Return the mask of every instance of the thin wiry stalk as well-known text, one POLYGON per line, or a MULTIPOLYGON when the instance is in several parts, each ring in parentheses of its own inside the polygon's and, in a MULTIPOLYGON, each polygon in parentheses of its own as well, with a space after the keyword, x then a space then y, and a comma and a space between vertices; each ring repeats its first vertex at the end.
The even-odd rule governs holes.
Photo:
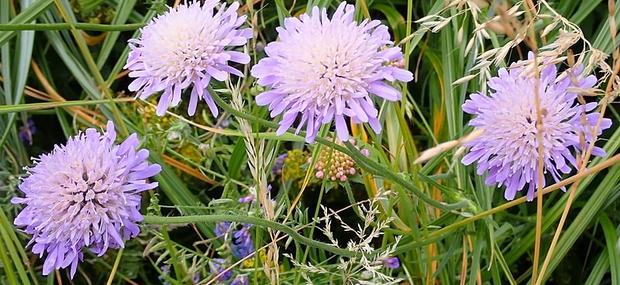
POLYGON ((107 24, 79 23, 74 23, 73 25, 66 23, 41 23, 29 24, 27 23, 24 24, 0 25, 0 31, 29 31, 27 30, 36 31, 61 30, 69 30, 73 27, 79 30, 94 31, 98 31, 102 32, 107 31, 133 31, 139 29, 145 25, 141 23, 131 24, 123 24, 119 25, 107 24))
MULTIPOLYGON (((248 165, 253 178, 258 187, 257 198, 261 205, 268 220, 275 221, 274 201, 271 200, 267 184, 267 177, 266 172, 268 168, 268 164, 271 159, 270 157, 264 157, 265 151, 265 139, 259 139, 257 146, 252 129, 247 120, 241 118, 237 118, 246 143, 246 152, 248 156, 248 165)), ((279 252, 274 240, 277 240, 277 234, 270 229, 269 232, 272 242, 267 254, 269 262, 266 264, 279 264, 278 260, 279 252)), ((243 101, 239 86, 234 86, 229 82, 229 88, 232 93, 232 106, 238 111, 243 112, 243 101)), ((279 270, 278 266, 265 266, 265 272, 273 284, 279 284, 279 270)))
MULTIPOLYGON (((581 164, 578 172, 585 170, 593 150, 596 140, 597 134, 611 98, 613 97, 612 89, 616 80, 616 76, 620 70, 620 60, 618 60, 617 55, 619 50, 617 48, 614 52, 614 60, 615 62, 613 71, 610 77, 605 91, 605 95, 601 101, 603 103, 595 126, 591 134, 594 138, 593 142, 588 145, 587 150, 583 155, 581 160, 581 164)), ((576 190, 581 180, 578 180, 570 187, 568 199, 548 250, 541 271, 541 275, 539 279, 536 283, 536 285, 542 284, 542 282, 545 278, 544 274, 550 262, 558 240, 571 207, 573 201, 575 197, 576 190)), ((609 9, 610 18, 613 18, 613 14, 615 10, 612 4, 609 9)), ((612 33, 611 36, 615 43, 615 33, 612 33)), ((615 24, 614 27, 609 29, 611 32, 615 31, 615 24)), ((610 22, 611 25, 614 22, 610 22)))
POLYGON ((532 267, 532 280, 537 280, 541 246, 543 207, 544 164, 543 135, 543 112, 547 112, 541 108, 540 97, 540 72, 537 59, 538 47, 534 25, 539 13, 532 0, 527 0, 523 3, 528 22, 529 44, 530 48, 534 54, 533 65, 535 106, 536 110, 536 126, 537 158, 537 183, 536 198, 537 204, 535 232, 535 238, 534 253, 532 267))

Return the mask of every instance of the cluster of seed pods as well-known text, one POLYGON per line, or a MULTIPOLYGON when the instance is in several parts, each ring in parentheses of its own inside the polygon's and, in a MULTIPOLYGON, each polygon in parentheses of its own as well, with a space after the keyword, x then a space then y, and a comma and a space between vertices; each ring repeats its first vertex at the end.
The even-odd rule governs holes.
MULTIPOLYGON (((329 148, 323 148, 320 152, 314 167, 316 178, 321 179, 326 178, 332 181, 339 181, 343 182, 347 181, 349 177, 354 175, 358 172, 355 167, 355 161, 347 155, 339 151, 329 148)), ((365 149, 361 151, 366 156, 368 151, 365 149)), ((308 163, 311 165, 312 159, 308 157, 308 163)), ((355 140, 350 140, 351 144, 355 144, 355 140)))

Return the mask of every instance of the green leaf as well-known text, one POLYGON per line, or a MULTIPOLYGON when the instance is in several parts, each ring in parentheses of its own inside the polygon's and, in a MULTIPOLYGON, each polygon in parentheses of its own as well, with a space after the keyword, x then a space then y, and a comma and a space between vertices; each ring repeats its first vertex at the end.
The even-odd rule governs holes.
POLYGON ((604 233, 606 244, 611 275, 611 284, 616 285, 620 285, 620 255, 618 247, 618 231, 615 226, 613 226, 612 222, 606 214, 601 214, 598 219, 604 233))
POLYGON ((275 0, 276 7, 278 18, 280 25, 283 25, 284 21, 284 18, 289 17, 290 17, 290 13, 289 12, 286 8, 284 4, 283 0, 275 0))
POLYGON ((2 259, 5 266, 5 271, 9 276, 8 272, 12 270, 14 266, 17 271, 20 282, 14 284, 20 284, 27 285, 31 284, 30 280, 27 275, 24 265, 28 262, 22 246, 17 240, 12 225, 9 221, 3 210, 0 209, 0 251, 5 251, 10 259, 11 264, 4 260, 4 256, 0 255, 0 259, 2 259))
POLYGON ((598 285, 602 284, 602 280, 609 269, 609 256, 606 252, 602 252, 599 256, 586 281, 583 285, 598 285))
POLYGON ((101 5, 103 2, 103 0, 77 0, 77 3, 81 13, 84 15, 88 15, 101 5))
MULTIPOLYGON (((104 65, 110 54, 113 48, 117 43, 118 37, 120 36, 120 32, 111 32, 107 34, 105 39, 101 47, 97 61, 97 67, 101 69, 104 65)), ((117 13, 112 21, 112 24, 123 26, 130 26, 128 25, 123 25, 127 20, 136 3, 136 0, 128 0, 126 1, 120 1, 116 9, 117 13)))
POLYGON ((239 179, 241 166, 247 161, 247 157, 245 141, 242 139, 238 139, 232 152, 228 166, 228 176, 233 179, 239 179))
MULTIPOLYGON (((71 29, 71 24, 65 23, 33 23, 27 24, 0 24, 0 31, 25 31, 23 30, 40 31, 65 30, 71 29)), ((103 24, 81 23, 74 23, 73 26, 79 30, 91 31, 110 32, 133 31, 138 29, 144 26, 144 24, 103 24)), ((106 39, 113 38, 108 36, 106 39)))

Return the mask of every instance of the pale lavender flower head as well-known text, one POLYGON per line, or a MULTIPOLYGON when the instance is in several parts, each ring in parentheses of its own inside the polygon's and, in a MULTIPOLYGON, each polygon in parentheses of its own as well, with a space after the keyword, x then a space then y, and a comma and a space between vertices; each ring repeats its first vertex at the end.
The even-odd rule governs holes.
POLYGON ((187 113, 194 116, 199 99, 204 100, 214 116, 218 116, 218 109, 207 89, 211 78, 224 82, 231 73, 243 78, 243 73, 229 65, 229 61, 247 65, 251 58, 243 52, 229 50, 229 48, 244 45, 252 35, 251 28, 239 28, 245 22, 246 16, 237 16, 238 2, 234 2, 228 7, 217 0, 205 0, 202 6, 198 0, 192 4, 180 5, 153 19, 146 27, 142 28, 140 38, 128 40, 131 50, 125 67, 130 71, 128 76, 136 78, 128 87, 130 91, 136 91, 141 100, 163 90, 156 111, 157 115, 162 116, 169 107, 177 106, 181 102, 182 92, 193 84, 187 113))
MULTIPOLYGON (((462 107, 464 112, 474 115, 469 124, 476 129, 482 130, 482 134, 466 144, 470 149, 468 154, 463 157, 462 161, 466 166, 477 161, 477 175, 487 173, 485 184, 490 185, 505 186, 504 199, 511 200, 515 198, 516 193, 528 185, 527 197, 530 201, 534 198, 538 183, 538 147, 536 123, 537 119, 535 83, 535 77, 525 72, 522 62, 517 62, 508 69, 500 69, 497 77, 490 78, 488 85, 493 91, 487 95, 479 93, 472 94, 462 107)), ((553 65, 546 65, 541 68, 539 88, 540 107, 542 111, 542 126, 544 174, 551 174, 554 181, 559 181, 561 175, 569 173, 573 167, 577 167, 575 152, 584 150, 579 137, 584 136, 588 144, 594 143, 595 139, 592 132, 599 116, 599 112, 592 112, 597 106, 596 102, 581 105, 577 100, 578 95, 569 88, 591 88, 598 82, 595 76, 582 74, 583 67, 578 67, 567 70, 567 76, 557 77, 557 68, 553 65)), ((597 136, 611 125, 611 120, 603 118, 597 136)), ((606 155, 602 148, 594 147, 593 154, 599 156, 606 155)))
POLYGON ((26 196, 12 198, 12 203, 27 205, 15 219, 14 224, 33 236, 29 243, 32 247, 32 252, 40 256, 47 255, 43 267, 43 274, 47 275, 53 270, 71 266, 71 277, 75 274, 78 262, 83 258, 84 247, 101 256, 109 248, 122 248, 126 240, 136 236, 140 230, 137 224, 144 218, 140 213, 141 197, 140 193, 157 187, 157 182, 148 183, 147 179, 159 173, 161 169, 159 165, 146 162, 150 152, 144 149, 138 149, 139 143, 136 134, 132 135, 119 145, 114 143, 116 136, 112 122, 108 122, 106 132, 101 133, 92 128, 69 139, 65 145, 56 145, 53 151, 36 159, 34 166, 27 169, 28 174, 18 187, 26 196))
POLYGON ((335 122, 336 132, 340 141, 346 141, 349 137, 346 118, 350 118, 356 123, 369 123, 375 132, 379 133, 382 127, 378 119, 378 111, 373 100, 377 96, 390 101, 398 101, 402 93, 391 85, 397 81, 407 82, 413 79, 411 72, 401 68, 400 60, 404 59, 400 47, 394 47, 387 27, 377 20, 365 20, 360 23, 354 21, 354 6, 342 2, 331 18, 328 17, 326 9, 313 8, 311 14, 304 14, 297 18, 285 18, 283 26, 277 28, 279 39, 267 45, 265 49, 267 56, 251 69, 251 74, 258 79, 257 84, 272 88, 258 95, 256 101, 258 105, 268 105, 273 117, 283 114, 277 134, 282 135, 292 124, 297 124, 297 134, 305 125, 306 131, 306 139, 309 143, 314 140, 321 125, 335 122))

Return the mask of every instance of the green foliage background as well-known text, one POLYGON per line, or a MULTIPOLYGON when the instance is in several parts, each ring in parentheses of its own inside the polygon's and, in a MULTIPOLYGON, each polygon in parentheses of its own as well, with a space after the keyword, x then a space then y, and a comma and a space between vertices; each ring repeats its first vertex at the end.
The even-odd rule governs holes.
MULTIPOLYGON (((0 284, 104 284, 109 280, 114 284, 160 284, 161 262, 172 263, 176 275, 165 280, 174 284, 189 284, 189 271, 203 272, 203 282, 210 282, 206 261, 222 244, 211 236, 215 222, 227 220, 255 224, 253 236, 258 247, 272 242, 268 229, 285 232, 290 240, 277 243, 280 253, 289 253, 296 262, 314 264, 334 273, 314 277, 315 284, 345 284, 336 265, 339 256, 354 255, 349 250, 334 247, 314 228, 324 226, 311 221, 320 214, 319 203, 335 209, 364 200, 378 190, 394 193, 380 203, 379 220, 394 219, 383 235, 373 243, 379 252, 394 244, 397 236, 403 236, 395 249, 403 267, 386 273, 410 284, 524 284, 530 282, 535 239, 536 205, 522 200, 506 203, 501 190, 486 186, 472 168, 460 164, 453 151, 442 153, 425 164, 413 164, 420 152, 445 141, 458 139, 471 131, 460 107, 469 93, 481 89, 475 79, 464 85, 451 84, 469 73, 479 53, 464 51, 475 27, 468 13, 458 15, 437 33, 421 32, 416 20, 440 10, 448 1, 390 0, 354 0, 360 20, 368 15, 388 25, 396 43, 402 42, 409 69, 415 74, 415 82, 409 83, 400 103, 380 105, 384 130, 379 136, 366 128, 367 141, 359 143, 370 151, 370 157, 361 156, 355 147, 333 144, 327 128, 321 131, 326 135, 314 145, 304 145, 302 137, 290 134, 277 138, 266 108, 256 106, 252 98, 259 92, 247 70, 240 89, 245 103, 242 112, 222 103, 232 99, 224 84, 216 85, 224 114, 215 120, 203 106, 194 118, 186 117, 184 105, 172 111, 180 116, 155 117, 149 104, 131 100, 133 94, 125 94, 129 81, 122 69, 128 53, 126 40, 137 35, 144 23, 165 9, 163 0, 0 0, 0 199, 0 284), (73 282, 62 275, 46 277, 40 275, 41 262, 25 248, 29 237, 14 228, 12 221, 19 209, 9 202, 31 157, 46 151, 87 127, 98 127, 109 118, 115 122, 121 137, 136 131, 154 161, 165 167, 157 179, 161 188, 144 196, 143 212, 152 216, 145 223, 141 236, 121 251, 110 251, 102 259, 89 254, 73 282), (358 179, 339 186, 323 181, 302 187, 300 183, 272 176, 270 168, 260 169, 272 185, 277 206, 276 217, 268 217, 256 207, 249 209, 235 202, 257 183, 248 170, 247 140, 239 126, 239 119, 247 119, 255 135, 249 139, 264 145, 262 156, 271 166, 277 155, 292 149, 306 150, 314 158, 323 149, 333 148, 351 155, 362 172, 358 179), (31 116, 37 127, 33 145, 24 144, 17 133, 31 116), (300 203, 290 208, 301 189, 305 189, 300 203), (158 216, 189 216, 175 221, 158 216), (159 223, 186 223, 162 228, 159 223), (121 266, 113 270, 117 256, 121 266), (283 220, 289 210, 293 218, 283 220)), ((584 178, 579 185, 576 198, 544 279, 550 284, 620 284, 620 258, 618 247, 620 165, 614 165, 584 178)), ((340 2, 331 0, 264 0, 245 7, 257 36, 247 47, 255 64, 264 54, 261 47, 276 38, 275 28, 288 15, 297 15, 314 5, 334 8, 340 2)), ((560 14, 579 26, 593 46, 610 55, 615 47, 610 36, 607 1, 595 0, 548 1, 560 14)), ((569 195, 556 190, 544 198, 542 247, 545 254, 569 195)), ((610 156, 616 154, 620 143, 617 114, 612 103, 607 114, 615 123, 599 143, 610 156)), ((302 284, 301 270, 281 254, 277 282, 284 284, 302 284)), ((256 255, 251 283, 262 284, 270 282, 257 268, 269 262, 256 255)), ((482 1, 484 18, 492 18, 500 1, 482 1)), ((509 40, 505 35, 492 33, 487 47, 500 47, 509 40)), ((504 65, 520 58, 518 53, 511 52, 503 61, 504 65)), ((335 234, 343 245, 350 237, 345 232, 335 234)), ((301 175, 311 177, 309 168, 299 165, 301 175)), ((451 7, 446 15, 457 15, 460 7, 451 7)), ((599 164, 607 158, 593 158, 590 167, 599 164)), ((361 221, 352 211, 352 224, 361 221)), ((614 23, 620 23, 620 14, 616 10, 614 23)), ((550 41, 559 33, 553 32, 546 38, 550 41)))

